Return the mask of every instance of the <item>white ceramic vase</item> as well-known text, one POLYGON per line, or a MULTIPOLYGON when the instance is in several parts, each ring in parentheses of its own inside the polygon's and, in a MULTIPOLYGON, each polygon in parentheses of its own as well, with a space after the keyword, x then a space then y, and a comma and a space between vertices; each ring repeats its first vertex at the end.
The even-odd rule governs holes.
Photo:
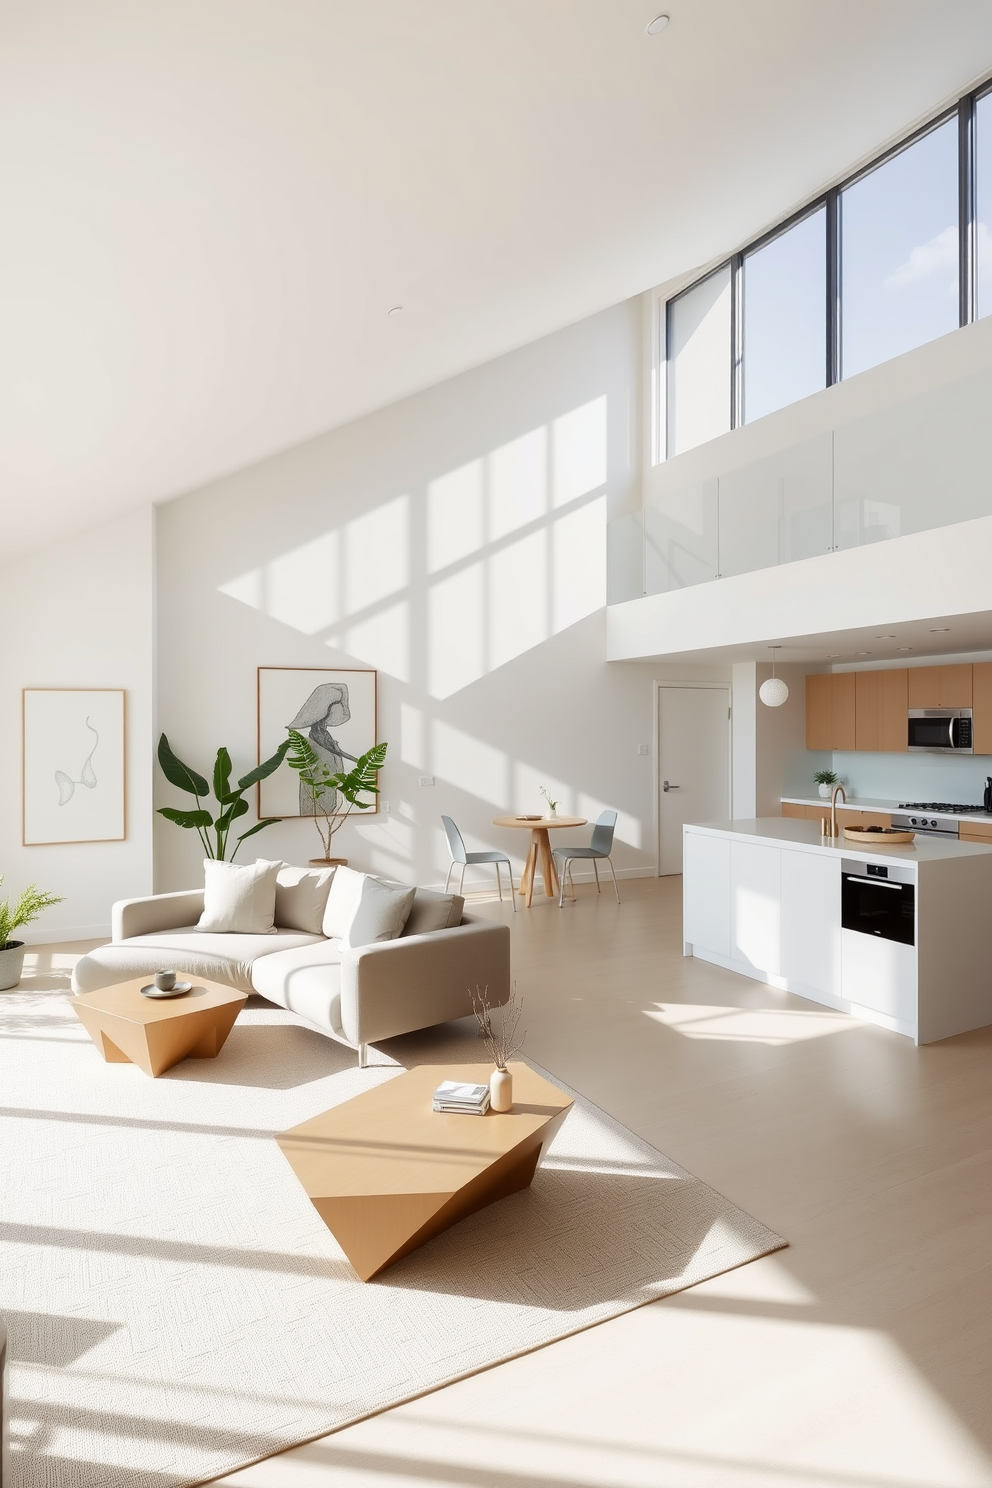
POLYGON ((498 1113, 505 1113, 511 1110, 513 1101, 512 1090, 512 1075, 507 1069, 495 1069, 490 1078, 490 1093, 491 1109, 498 1113))
POLYGON ((557 809, 554 807, 549 807, 545 813, 545 819, 549 820, 557 818, 557 809))
POLYGON ((7 946, 0 950, 0 990, 8 990, 17 986, 21 979, 25 950, 24 942, 9 942, 7 946))
POLYGON ((829 799, 831 794, 832 788, 830 784, 821 783, 818 787, 820 798, 829 799))

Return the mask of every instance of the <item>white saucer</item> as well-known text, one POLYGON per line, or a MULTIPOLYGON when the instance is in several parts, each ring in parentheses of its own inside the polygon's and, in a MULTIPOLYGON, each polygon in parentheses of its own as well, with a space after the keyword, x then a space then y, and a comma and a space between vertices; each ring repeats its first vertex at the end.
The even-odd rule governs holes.
POLYGON ((166 999, 186 994, 192 990, 192 984, 188 982, 178 982, 170 989, 166 990, 160 989, 153 984, 146 985, 140 989, 141 995, 152 998, 159 998, 166 999))

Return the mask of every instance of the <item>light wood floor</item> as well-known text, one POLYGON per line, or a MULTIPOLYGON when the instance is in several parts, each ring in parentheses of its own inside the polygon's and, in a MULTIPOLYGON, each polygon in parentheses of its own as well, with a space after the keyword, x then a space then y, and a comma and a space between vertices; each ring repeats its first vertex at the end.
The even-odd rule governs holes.
POLYGON ((581 884, 577 903, 561 911, 544 900, 512 919, 508 907, 484 906, 513 925, 515 973, 526 1000, 527 1054, 791 1241, 789 1250, 218 1481, 232 1488, 694 1488, 992 1488, 992 1029, 917 1050, 908 1041, 680 955, 680 879, 626 881, 621 905, 581 884))

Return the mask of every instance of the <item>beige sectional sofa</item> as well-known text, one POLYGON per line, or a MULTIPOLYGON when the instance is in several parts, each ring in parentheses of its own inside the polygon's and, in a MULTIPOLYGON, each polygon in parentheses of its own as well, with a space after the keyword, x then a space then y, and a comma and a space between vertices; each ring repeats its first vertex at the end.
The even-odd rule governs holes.
POLYGON ((118 902, 113 908, 112 941, 80 959, 73 974, 73 991, 79 993, 146 975, 166 966, 188 976, 218 981, 261 996, 298 1014, 322 1033, 357 1049, 361 1066, 365 1067, 368 1044, 472 1013, 470 988, 487 986, 491 1005, 504 1005, 510 993, 510 933, 507 926, 463 913, 463 899, 417 888, 407 927, 399 937, 349 949, 341 940, 279 924, 278 908, 274 930, 266 934, 217 933, 196 928, 204 903, 204 890, 192 890, 118 902), (447 927, 420 932, 417 923, 440 921, 447 927))

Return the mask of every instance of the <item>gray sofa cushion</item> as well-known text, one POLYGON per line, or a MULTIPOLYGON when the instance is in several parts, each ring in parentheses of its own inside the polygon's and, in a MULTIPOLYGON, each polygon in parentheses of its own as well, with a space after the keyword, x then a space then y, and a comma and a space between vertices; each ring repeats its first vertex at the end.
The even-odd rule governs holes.
POLYGON ((322 921, 335 868, 317 869, 306 869, 284 863, 277 876, 275 898, 275 924, 278 928, 294 930, 310 934, 322 935, 322 921))
POLYGON ((462 923, 465 901, 463 897, 455 894, 444 894, 436 891, 418 887, 415 892, 414 902, 402 933, 403 937, 431 932, 456 926, 462 923))
POLYGON ((252 992, 251 968, 254 963, 290 949, 325 943, 320 937, 285 931, 260 935, 228 934, 199 931, 194 926, 137 937, 97 948, 78 962, 73 975, 73 991, 86 992, 141 976, 150 976, 159 968, 174 968, 185 976, 217 981, 246 992, 252 992))
POLYGON ((338 941, 322 940, 309 946, 287 949, 276 954, 262 956, 252 967, 252 986, 261 996, 290 1010, 339 1038, 344 1039, 340 1014, 341 964, 342 949, 338 941))

